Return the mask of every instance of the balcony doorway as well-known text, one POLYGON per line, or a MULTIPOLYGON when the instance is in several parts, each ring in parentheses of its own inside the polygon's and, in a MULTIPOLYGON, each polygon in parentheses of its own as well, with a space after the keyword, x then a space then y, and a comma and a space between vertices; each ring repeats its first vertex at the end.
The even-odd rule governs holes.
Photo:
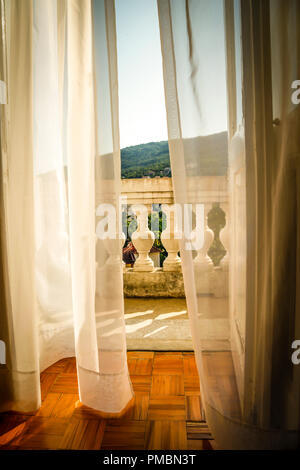
POLYGON ((174 200, 168 142, 161 51, 157 6, 155 0, 141 2, 134 0, 125 2, 116 0, 116 17, 118 48, 121 160, 122 194, 127 203, 123 216, 123 232, 131 224, 123 250, 124 274, 125 315, 127 343, 128 350, 172 351, 193 351, 190 327, 187 312, 181 267, 175 265, 173 270, 165 272, 164 264, 168 258, 167 248, 162 241, 161 204, 173 204, 174 200), (133 240, 132 236, 137 228, 134 212, 130 208, 140 203, 147 207, 149 225, 151 229, 151 219, 157 218, 158 224, 153 230, 155 237, 154 241, 149 243, 149 253, 145 254, 145 269, 136 270, 135 264, 138 257, 139 240, 133 240))

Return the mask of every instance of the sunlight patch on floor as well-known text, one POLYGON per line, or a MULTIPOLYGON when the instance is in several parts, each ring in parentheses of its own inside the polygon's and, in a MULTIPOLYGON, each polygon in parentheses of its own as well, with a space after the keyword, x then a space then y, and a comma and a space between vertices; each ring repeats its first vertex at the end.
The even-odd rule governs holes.
POLYGON ((125 314, 127 347, 128 349, 147 350, 179 350, 187 351, 192 350, 192 343, 190 327, 185 299, 167 298, 127 298, 125 301, 125 314))
POLYGON ((184 315, 188 312, 185 310, 184 310, 180 312, 172 312, 158 315, 155 319, 156 320, 164 320, 170 318, 177 317, 183 315, 184 315))
POLYGON ((153 336, 159 332, 166 329, 167 328, 168 328, 167 326, 163 326, 159 328, 158 328, 155 330, 145 335, 144 334, 144 338, 146 338, 152 336, 153 336))
POLYGON ((143 328, 147 327, 152 324, 153 320, 151 319, 147 320, 146 320, 143 322, 137 323, 129 325, 127 323, 126 328, 126 333, 129 334, 137 331, 143 328))
POLYGON ((147 311, 132 313, 128 313, 124 315, 125 319, 129 319, 133 318, 147 315, 152 314, 155 312, 152 310, 145 310, 147 311))

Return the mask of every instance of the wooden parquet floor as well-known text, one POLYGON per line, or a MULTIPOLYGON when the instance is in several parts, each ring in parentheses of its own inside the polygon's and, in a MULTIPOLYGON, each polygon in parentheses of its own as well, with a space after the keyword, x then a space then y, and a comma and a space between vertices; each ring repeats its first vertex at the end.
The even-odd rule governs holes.
POLYGON ((141 449, 158 450, 199 450, 212 448, 212 437, 206 424, 201 401, 199 381, 193 353, 177 352, 139 352, 129 351, 128 356, 129 370, 135 392, 135 399, 132 407, 119 419, 104 419, 91 409, 78 405, 78 394, 75 358, 64 359, 51 366, 41 374, 42 406, 35 414, 4 413, 0 415, 0 449, 36 449, 137 450, 141 449))

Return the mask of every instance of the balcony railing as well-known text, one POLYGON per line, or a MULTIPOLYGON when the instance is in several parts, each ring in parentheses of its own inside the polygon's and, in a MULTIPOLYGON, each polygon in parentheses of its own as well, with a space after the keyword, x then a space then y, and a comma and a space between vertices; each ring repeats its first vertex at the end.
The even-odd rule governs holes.
MULTIPOLYGON (((150 186, 151 180, 147 180, 147 194, 139 190, 131 183, 124 182, 131 188, 130 201, 132 205, 128 206, 137 219, 137 229, 132 234, 131 239, 138 256, 132 267, 124 267, 124 294, 128 297, 184 297, 184 288, 181 261, 179 253, 179 245, 178 232, 175 237, 174 211, 172 211, 173 195, 170 178, 167 182, 156 180, 155 192, 150 194, 150 186), (161 240, 167 252, 167 256, 164 261, 162 267, 155 267, 150 252, 156 236, 148 227, 148 218, 151 213, 152 204, 161 204, 160 199, 164 189, 162 200, 169 205, 170 209, 169 225, 162 231, 161 240), (147 202, 142 210, 140 202, 147 202), (132 194, 135 187, 135 200, 132 194), (166 202, 166 193, 169 197, 166 202)), ((197 191, 197 203, 203 204, 204 212, 203 244, 197 251, 193 251, 193 256, 197 293, 203 295, 212 295, 216 297, 226 297, 228 293, 228 262, 229 254, 228 247, 228 224, 229 220, 228 207, 227 182, 225 177, 203 177, 203 184, 201 184, 201 192, 197 191)), ((139 185, 146 185, 141 180, 139 185)))

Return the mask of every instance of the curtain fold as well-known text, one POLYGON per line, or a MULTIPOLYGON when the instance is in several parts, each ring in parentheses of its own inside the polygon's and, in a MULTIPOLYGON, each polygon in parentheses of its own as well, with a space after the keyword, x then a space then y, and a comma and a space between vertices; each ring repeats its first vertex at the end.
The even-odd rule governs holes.
POLYGON ((221 447, 233 449, 296 448, 299 444, 299 369, 291 360, 293 340, 299 337, 299 301, 297 291, 299 272, 299 215, 297 211, 299 196, 299 107, 291 102, 291 85, 299 70, 299 2, 293 0, 268 2, 263 0, 244 2, 237 0, 214 1, 196 0, 158 0, 158 5, 170 152, 175 200, 182 207, 190 203, 195 214, 198 205, 204 211, 204 226, 196 226, 189 235, 184 234, 180 247, 188 309, 206 416, 215 438, 221 447), (196 231, 202 234, 201 246, 189 246, 196 231))
POLYGON ((67 194, 67 173, 66 169, 67 153, 65 132, 67 120, 66 73, 64 63, 66 10, 62 8, 63 3, 48 1, 44 2, 33 2, 34 23, 33 44, 34 63, 33 68, 34 75, 33 88, 34 127, 33 131, 34 147, 35 201, 35 216, 36 252, 35 259, 36 283, 39 323, 39 362, 42 370, 60 359, 62 353, 66 356, 74 355, 71 276, 69 250, 69 228, 67 194))
POLYGON ((272 239, 271 252, 273 330, 272 361, 277 366, 272 368, 270 383, 272 424, 290 429, 300 428, 300 369, 290 360, 290 350, 292 342, 300 337, 300 307, 298 290, 300 275, 299 243, 300 239, 299 221, 300 155, 300 106, 293 99, 294 81, 299 80, 300 60, 300 3, 294 0, 289 0, 283 3, 276 0, 273 4, 270 12, 272 85, 273 122, 278 118, 281 125, 273 127, 274 147, 273 169, 272 225, 274 234, 272 239))
POLYGON ((83 2, 72 0, 68 6, 67 23, 68 53, 67 51, 68 77, 67 144, 68 170, 69 220, 72 291, 72 297, 76 354, 79 383, 84 382, 81 378, 86 369, 98 374, 98 355, 95 316, 95 216, 94 185, 95 179, 94 172, 95 150, 95 122, 94 99, 92 41, 92 25, 91 2, 83 2))
MULTIPOLYGON (((206 235, 209 230, 207 223, 207 214, 214 204, 218 206, 224 201, 224 184, 226 180, 227 154, 227 123, 223 10, 223 2, 200 2, 158 0, 158 7, 161 39, 169 144, 175 200, 185 213, 184 206, 191 206, 193 213, 191 230, 184 230, 180 245, 186 297, 194 346, 201 384, 201 392, 205 402, 210 400, 207 384, 202 353, 204 349, 209 353, 215 351, 229 350, 228 337, 227 298, 213 298, 210 283, 213 274, 211 262, 205 252, 202 260, 198 255, 202 246, 193 246, 192 240, 195 229, 207 245, 206 235), (204 226, 195 227, 195 216, 199 207, 203 210, 205 221, 204 226)), ((185 228, 189 218, 184 217, 185 228)))
POLYGON ((34 219, 33 132, 33 73, 32 69, 33 61, 32 41, 33 21, 33 5, 31 1, 21 3, 14 0, 10 2, 8 13, 12 21, 8 29, 9 55, 7 59, 8 97, 9 107, 1 117, 7 120, 6 132, 7 151, 2 162, 5 167, 2 177, 3 199, 4 204, 1 216, 5 228, 2 241, 6 244, 4 254, 7 260, 7 271, 4 278, 6 289, 7 322, 8 328, 5 340, 9 361, 6 367, 0 372, 5 384, 1 387, 2 393, 9 390, 5 398, 8 402, 8 406, 14 406, 17 411, 27 411, 40 405, 40 396, 38 382, 39 378, 36 292, 35 287, 35 269, 34 265, 35 251, 34 219))
POLYGON ((1 408, 28 412, 37 409, 40 404, 39 372, 61 358, 76 355, 80 399, 83 404, 104 412, 118 413, 127 405, 133 395, 127 367, 122 277, 121 240, 113 240, 111 246, 96 237, 96 223, 105 215, 95 209, 100 204, 113 204, 118 219, 120 178, 118 119, 118 102, 114 5, 113 1, 65 0, 6 0, 7 48, 2 51, 7 57, 8 104, 1 116, 8 144, 7 159, 1 134, 2 165, 8 165, 2 177, 2 203, 1 218, 4 222, 1 238, 2 256, 4 260, 3 281, 5 288, 5 318, 0 322, 1 335, 5 340, 7 351, 7 365, 0 370, 1 390, 4 394, 1 408), (114 262, 110 263, 111 254, 114 262))

